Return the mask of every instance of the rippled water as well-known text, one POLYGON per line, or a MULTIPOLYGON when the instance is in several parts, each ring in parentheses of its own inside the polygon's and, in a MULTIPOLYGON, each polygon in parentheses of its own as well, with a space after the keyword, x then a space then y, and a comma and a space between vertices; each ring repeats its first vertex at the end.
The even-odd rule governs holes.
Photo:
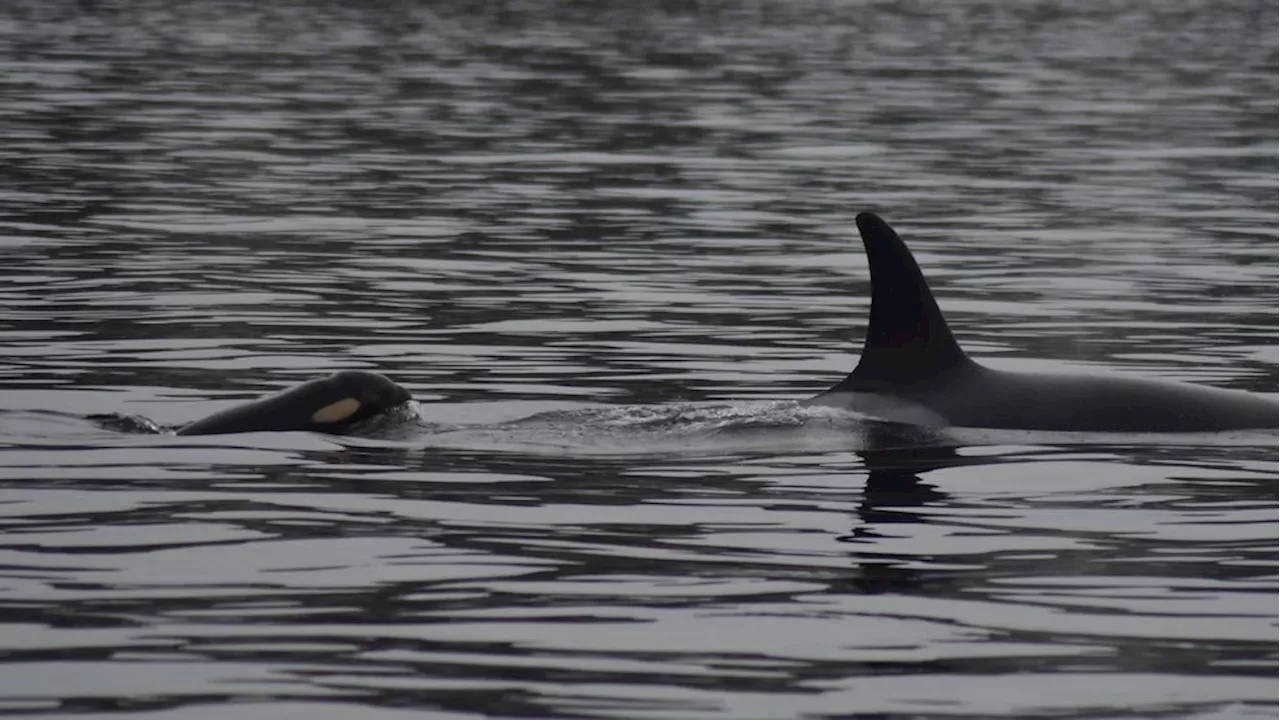
POLYGON ((878 210, 911 242, 962 345, 996 367, 1098 369, 1275 393, 1277 381, 1276 11, 1263 2, 970 2, 442 3, 30 2, 0 6, 0 715, 27 717, 508 717, 621 718, 1274 716, 1276 661, 1276 433, 1169 437, 983 436, 958 448, 866 440, 867 426, 789 405, 831 385, 851 369, 869 305, 867 273, 851 220, 862 209, 878 210), (94 413, 138 414, 172 425, 339 368, 375 368, 413 390, 426 422, 469 427, 463 434, 346 439, 296 433, 187 438, 112 433, 84 419, 94 413))

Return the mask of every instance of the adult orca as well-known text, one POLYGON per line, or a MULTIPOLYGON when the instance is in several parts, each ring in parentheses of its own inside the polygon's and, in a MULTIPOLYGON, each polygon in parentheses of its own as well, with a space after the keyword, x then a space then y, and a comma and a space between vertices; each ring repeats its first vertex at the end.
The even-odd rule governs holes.
POLYGON ((855 369, 843 380, 807 403, 842 407, 913 425, 1062 431, 1135 432, 1195 432, 1278 427, 1278 408, 1276 402, 1250 393, 1179 383, 1106 376, 1045 374, 1003 371, 984 367, 968 357, 955 340, 913 256, 896 232, 877 215, 865 211, 855 218, 868 257, 872 286, 871 312, 861 357, 855 369))
POLYGON ((358 422, 375 416, 410 400, 409 392, 383 375, 360 370, 344 370, 323 378, 312 380, 274 395, 243 405, 233 407, 187 425, 175 431, 179 435, 207 435, 265 431, 299 430, 341 434, 358 422))

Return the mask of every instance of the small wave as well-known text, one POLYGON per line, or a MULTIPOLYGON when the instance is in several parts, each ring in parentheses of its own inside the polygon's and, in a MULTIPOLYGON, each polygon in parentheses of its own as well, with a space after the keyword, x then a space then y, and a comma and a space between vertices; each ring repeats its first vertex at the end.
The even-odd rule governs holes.
POLYGON ((418 420, 414 428, 384 426, 378 437, 415 441, 426 446, 465 447, 504 450, 623 454, 665 452, 700 453, 751 450, 785 451, 858 450, 882 446, 886 441, 896 445, 937 444, 936 433, 886 422, 854 412, 825 406, 806 406, 793 401, 708 404, 704 403, 675 403, 659 405, 594 406, 544 412, 509 421, 488 424, 448 425, 432 423, 430 406, 420 407, 418 420))

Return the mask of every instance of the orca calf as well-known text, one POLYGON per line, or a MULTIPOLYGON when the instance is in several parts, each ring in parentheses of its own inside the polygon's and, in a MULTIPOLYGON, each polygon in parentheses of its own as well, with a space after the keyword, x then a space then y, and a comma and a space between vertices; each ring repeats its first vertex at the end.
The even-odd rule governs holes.
POLYGON ((274 395, 243 405, 233 407, 187 425, 175 431, 179 435, 206 435, 250 432, 299 430, 341 434, 358 422, 375 416, 410 400, 409 392, 383 375, 360 370, 344 370, 323 378, 312 380, 274 395))
POLYGON ((1060 431, 1137 432, 1195 432, 1278 427, 1277 403, 1250 393, 1187 384, 1116 377, 1009 372, 987 368, 970 359, 957 344, 909 249, 885 221, 866 211, 855 218, 869 262, 872 287, 871 313, 861 358, 851 375, 806 403, 842 407, 894 421, 916 425, 1060 431))

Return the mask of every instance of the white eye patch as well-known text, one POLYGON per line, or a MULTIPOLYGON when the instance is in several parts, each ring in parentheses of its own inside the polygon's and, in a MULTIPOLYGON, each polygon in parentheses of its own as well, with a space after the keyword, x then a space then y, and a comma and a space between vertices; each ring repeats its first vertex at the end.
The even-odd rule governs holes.
POLYGON ((312 422, 319 424, 328 424, 338 422, 348 418, 358 411, 361 406, 360 400, 349 397, 327 405, 311 415, 312 422))

